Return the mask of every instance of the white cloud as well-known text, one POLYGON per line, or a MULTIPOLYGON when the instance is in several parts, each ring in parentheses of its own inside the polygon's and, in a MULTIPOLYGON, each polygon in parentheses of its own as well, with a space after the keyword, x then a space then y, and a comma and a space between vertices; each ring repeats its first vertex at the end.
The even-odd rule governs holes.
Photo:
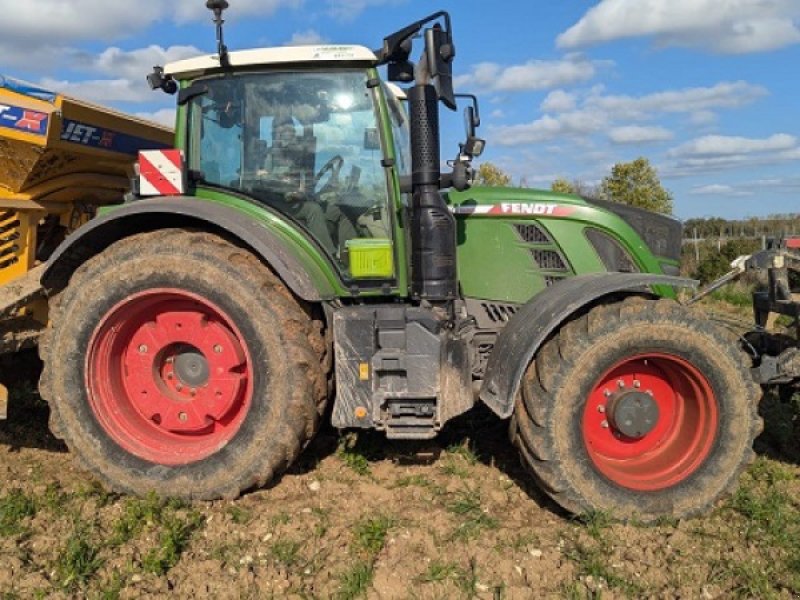
POLYGON ((708 184, 710 185, 699 186, 691 189, 689 193, 693 195, 731 196, 749 196, 754 194, 750 190, 739 189, 729 185, 721 184, 708 184))
POLYGON ((294 33, 286 45, 293 46, 309 45, 322 44, 328 42, 325 38, 315 30, 310 29, 308 30, 294 33))
POLYGON ((328 14, 339 21, 350 21, 356 18, 363 12, 368 9, 389 4, 392 5, 404 4, 407 0, 328 0, 328 14))
POLYGON ((800 160, 800 148, 797 137, 787 134, 776 134, 765 138, 754 138, 714 135, 697 138, 671 149, 667 154, 674 162, 667 168, 671 176, 677 177, 733 169, 752 169, 762 166, 800 160))
POLYGON ((756 153, 788 151, 795 149, 798 141, 796 137, 788 134, 777 134, 761 139, 732 136, 713 135, 697 138, 669 151, 670 156, 683 157, 722 157, 756 153))
POLYGON ((81 40, 113 39, 123 35, 129 35, 150 25, 162 16, 165 8, 171 4, 154 0, 139 0, 135 2, 100 0, 28 0, 21 2, 14 0, 0 0, 0 39, 7 43, 12 40, 30 46, 45 44, 54 45, 81 40))
POLYGON ((592 61, 579 54, 570 54, 563 59, 550 61, 540 60, 532 60, 524 64, 505 66, 490 62, 484 62, 474 65, 469 73, 455 77, 454 82, 456 88, 470 88, 498 92, 515 92, 531 90, 543 90, 575 84, 592 79, 600 66, 609 64, 605 62, 592 61))
POLYGON ((558 37, 557 44, 563 48, 575 48, 632 37, 653 36, 659 45, 698 47, 722 53, 735 54, 768 51, 800 42, 800 30, 796 21, 800 16, 800 4, 795 0, 603 0, 593 7, 574 25, 558 37))
POLYGON ((665 114, 678 113, 695 114, 713 109, 738 108, 751 103, 768 92, 762 87, 741 81, 719 83, 713 86, 664 91, 642 96, 606 95, 603 87, 595 86, 586 94, 569 94, 558 89, 546 97, 541 107, 546 113, 542 117, 531 122, 489 129, 491 144, 507 146, 545 141, 571 135, 575 141, 584 141, 587 136, 608 130, 611 139, 617 143, 643 143, 671 139, 671 133, 662 127, 645 127, 631 124, 632 120, 644 121, 657 119, 665 114), (610 131, 615 124, 625 124, 617 127, 610 131))
POLYGON ((674 137, 673 133, 667 129, 659 126, 654 126, 648 127, 642 126, 631 125, 613 128, 609 132, 609 137, 612 142, 616 144, 642 144, 669 140, 674 137))
POLYGON ((602 95, 590 96, 587 100, 587 105, 606 111, 625 115, 629 118, 647 118, 658 112, 675 113, 693 113, 721 108, 737 108, 747 105, 764 96, 768 93, 765 88, 743 81, 722 82, 710 87, 699 87, 665 91, 638 97, 623 95, 602 95))
POLYGON ((43 78, 38 82, 42 87, 81 99, 105 105, 120 102, 144 102, 153 101, 156 93, 151 90, 144 79, 139 82, 135 82, 128 79, 116 79, 73 81, 60 80, 49 78, 43 78))
POLYGON ((556 116, 547 115, 528 123, 493 128, 489 130, 489 136, 493 145, 510 146, 540 142, 565 137, 578 137, 590 135, 602 130, 607 124, 607 119, 601 113, 589 111, 576 111, 560 114, 556 116))
POLYGON ((135 116, 164 125, 171 127, 174 127, 176 119, 176 108, 164 108, 151 112, 139 112, 135 113, 135 116))
POLYGON ((201 50, 192 46, 174 46, 167 48, 154 45, 148 47, 126 51, 116 47, 111 47, 96 55, 70 50, 68 54, 72 68, 90 73, 95 76, 106 76, 107 78, 94 77, 84 81, 72 81, 44 77, 38 82, 44 87, 82 99, 103 104, 122 102, 130 103, 151 102, 164 97, 151 90, 146 81, 146 75, 151 71, 153 66, 202 54, 201 50))
MULTIPOLYGON (((22 2, 16 0, 0 0, 0 37, 5 45, 14 42, 29 48, 44 44, 51 45, 61 45, 83 40, 110 40, 131 36, 158 21, 170 21, 181 23, 192 21, 209 21, 212 15, 201 0, 138 0, 134 1, 108 0, 29 0, 22 2)), ((302 5, 302 0, 236 0, 225 14, 225 18, 233 20, 250 16, 269 16, 282 8, 297 8, 302 5)), ((209 22, 209 39, 213 39, 213 28, 209 22)))
POLYGON ((145 76, 151 72, 153 66, 202 55, 203 51, 193 46, 173 46, 166 48, 156 45, 152 45, 147 47, 128 51, 115 47, 110 47, 96 55, 85 53, 76 53, 72 63, 74 67, 100 75, 105 75, 116 78, 124 78, 144 81, 145 76))
POLYGON ((717 115, 713 111, 707 110, 698 110, 700 111, 693 112, 690 116, 690 123, 694 125, 701 126, 709 125, 717 121, 717 115))
POLYGON ((576 96, 562 90, 556 90, 549 93, 540 106, 541 110, 546 113, 551 112, 562 112, 571 111, 576 108, 577 100, 576 96))

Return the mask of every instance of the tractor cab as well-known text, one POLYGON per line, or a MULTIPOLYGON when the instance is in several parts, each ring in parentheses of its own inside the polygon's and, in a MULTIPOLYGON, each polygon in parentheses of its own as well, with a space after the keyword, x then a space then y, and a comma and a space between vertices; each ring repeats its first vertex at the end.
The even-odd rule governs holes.
MULTIPOLYGON (((383 148, 380 120, 383 87, 373 85, 375 55, 364 47, 294 47, 230 53, 229 62, 237 68, 221 72, 218 60, 193 59, 168 66, 166 73, 184 82, 178 103, 184 105, 186 162, 196 184, 241 194, 265 205, 304 230, 335 264, 344 279, 391 278, 394 273, 390 174, 386 161, 395 151, 383 148)), ((399 168, 405 168, 407 150, 398 158, 399 168)))

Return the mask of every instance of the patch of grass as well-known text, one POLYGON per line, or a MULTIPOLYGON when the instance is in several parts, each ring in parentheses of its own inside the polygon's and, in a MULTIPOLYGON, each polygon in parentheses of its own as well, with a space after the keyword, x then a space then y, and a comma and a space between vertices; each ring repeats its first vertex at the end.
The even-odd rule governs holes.
POLYGON ((731 595, 740 598, 757 598, 765 600, 780 596, 773 587, 774 571, 768 566, 764 566, 751 561, 743 562, 736 560, 726 560, 715 565, 712 571, 714 575, 713 579, 730 586, 731 595))
POLYGON ((99 545, 95 544, 91 538, 91 527, 86 523, 76 519, 71 533, 57 561, 56 572, 60 583, 63 588, 70 590, 85 586, 103 564, 103 560, 99 557, 99 545))
POLYGON ((511 539, 504 542, 499 542, 496 549, 500 552, 504 552, 508 548, 515 552, 520 552, 526 550, 532 546, 541 546, 541 541, 537 534, 529 532, 522 532, 514 535, 511 539))
POLYGON ((251 512, 237 505, 231 505, 226 508, 226 513, 235 524, 243 525, 249 523, 252 518, 251 512))
POLYGON ((234 563, 238 557, 242 554, 243 550, 241 542, 236 542, 228 543, 224 542, 214 546, 210 551, 209 556, 213 559, 218 560, 223 563, 234 563))
POLYGON ((564 554, 575 563, 579 577, 590 577, 598 581, 603 580, 608 587, 619 590, 629 596, 640 597, 646 592, 639 584, 628 580, 618 574, 618 571, 610 567, 607 562, 609 553, 605 545, 586 545, 577 540, 573 540, 569 547, 565 549, 564 554))
POLYGON ((81 484, 75 494, 82 500, 94 499, 99 507, 107 506, 108 505, 119 498, 118 494, 106 490, 100 482, 94 479, 89 482, 81 484))
POLYGON ((462 571, 456 564, 447 562, 432 561, 425 572, 416 579, 419 583, 434 583, 452 580, 460 576, 462 571))
POLYGON ((604 531, 611 527, 614 523, 614 519, 610 513, 606 511, 594 510, 575 517, 577 521, 583 524, 591 537, 597 540, 601 539, 604 531))
POLYGON ((365 596, 374 576, 374 563, 370 560, 362 560, 356 562, 346 571, 341 574, 339 578, 339 588, 334 597, 340 600, 349 600, 359 598, 365 596))
POLYGON ((411 487, 431 488, 434 485, 432 481, 423 475, 415 474, 398 479, 389 487, 392 489, 411 487))
POLYGON ((390 529, 395 525, 395 521, 390 517, 383 515, 361 521, 354 527, 355 544, 357 549, 368 556, 374 557, 383 549, 390 529))
POLYGON ((282 511, 275 515, 270 518, 270 523, 272 527, 276 527, 280 525, 284 525, 290 523, 292 519, 292 517, 290 513, 282 511))
POLYGON ((37 508, 35 500, 19 489, 13 489, 0 499, 0 536, 9 536, 16 535, 25 531, 21 523, 27 518, 31 518, 36 515, 37 508))
POLYGON ((202 527, 206 520, 199 512, 191 511, 185 516, 173 514, 168 518, 161 520, 162 529, 159 534, 159 540, 157 546, 149 551, 142 560, 142 566, 147 571, 159 575, 163 575, 176 565, 195 532, 202 527))
POLYGON ((300 551, 304 543, 292 540, 280 540, 273 543, 270 548, 270 553, 275 560, 287 567, 291 567, 297 564, 300 558, 300 551))
POLYGON ((340 574, 338 591, 334 596, 339 599, 347 600, 364 596, 372 581, 374 574, 374 564, 378 555, 384 547, 390 530, 395 524, 395 520, 391 517, 383 515, 362 519, 353 527, 354 544, 351 550, 357 558, 349 569, 340 574))
POLYGON ((164 499, 152 492, 142 498, 127 498, 123 506, 123 515, 115 522, 111 539, 111 545, 121 545, 138 536, 145 527, 160 524, 176 511, 187 507, 185 502, 175 499, 164 499))
POLYGON ((320 538, 326 534, 330 526, 330 510, 317 507, 312 508, 312 513, 317 519, 317 523, 315 524, 313 532, 315 537, 320 538))
POLYGON ((360 433, 352 432, 340 437, 337 455, 344 463, 348 467, 356 473, 362 476, 368 477, 372 477, 370 466, 370 461, 381 459, 384 455, 384 449, 380 442, 376 441, 379 439, 373 432, 366 432, 360 433))
POLYGON ((786 546, 794 543, 800 530, 800 515, 796 506, 780 484, 791 480, 795 477, 789 470, 774 462, 762 457, 755 462, 730 502, 731 508, 746 518, 747 531, 745 535, 747 539, 759 539, 767 535, 772 542, 781 546, 786 546))
POLYGON ((100 591, 99 598, 103 600, 118 600, 122 591, 125 587, 127 582, 126 577, 119 573, 114 572, 111 576, 110 580, 106 582, 100 591))
POLYGON ((479 458, 476 451, 473 443, 468 439, 464 443, 449 446, 446 450, 447 454, 453 456, 457 456, 464 460, 468 465, 473 466, 479 462, 479 458))
POLYGON ((477 563, 474 557, 469 560, 468 569, 459 569, 455 581, 456 585, 465 597, 470 599, 477 596, 477 586, 478 582, 477 569, 477 563))
POLYGON ((498 521, 483 510, 480 493, 478 489, 465 488, 457 493, 455 499, 446 506, 448 511, 461 518, 461 522, 452 535, 452 539, 465 540, 473 539, 486 529, 497 529, 498 521))
POLYGON ((55 483, 51 483, 47 487, 45 491, 37 500, 37 505, 52 512, 60 513, 64 511, 64 508, 69 499, 69 495, 63 491, 59 484, 55 483))

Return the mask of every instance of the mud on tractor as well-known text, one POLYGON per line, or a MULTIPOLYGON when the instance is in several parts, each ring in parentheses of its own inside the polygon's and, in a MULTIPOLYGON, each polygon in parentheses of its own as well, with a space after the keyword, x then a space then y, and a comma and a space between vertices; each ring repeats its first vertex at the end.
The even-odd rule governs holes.
POLYGON ((148 79, 152 86, 177 95, 177 151, 143 154, 140 194, 79 228, 54 252, 41 279, 50 299, 50 325, 39 347, 45 365, 40 390, 51 407, 51 428, 90 470, 114 490, 204 499, 233 498, 274 478, 296 458, 328 413, 335 428, 380 430, 390 439, 427 440, 480 400, 510 425, 510 437, 531 474, 549 496, 569 511, 605 510, 646 520, 701 512, 731 488, 752 456, 752 443, 762 426, 756 410, 760 394, 735 336, 675 301, 675 289, 694 283, 677 277, 682 226, 675 220, 628 207, 535 190, 470 187, 471 161, 481 150, 475 109, 467 107, 467 138, 447 174, 441 171, 439 109, 457 107, 451 75, 455 49, 449 15, 441 11, 387 36, 378 51, 351 45, 272 48, 229 52, 222 39, 224 1, 209 0, 218 28, 218 53, 157 67, 148 79), (422 56, 412 64, 413 41, 422 37, 422 56), (405 106, 391 82, 407 84, 405 106))

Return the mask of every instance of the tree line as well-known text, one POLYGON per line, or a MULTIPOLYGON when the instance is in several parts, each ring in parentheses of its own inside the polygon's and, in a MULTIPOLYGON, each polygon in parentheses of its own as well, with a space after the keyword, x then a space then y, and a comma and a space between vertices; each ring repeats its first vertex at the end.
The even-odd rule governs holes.
MULTIPOLYGON (((560 178, 554 181, 551 186, 552 191, 578 195, 588 199, 598 199, 621 203, 669 215, 673 213, 673 195, 662 186, 657 171, 646 158, 641 157, 631 162, 621 162, 614 165, 609 174, 597 185, 591 185, 579 180, 571 180, 560 178)), ((512 186, 512 178, 493 163, 485 162, 478 167, 477 184, 487 186, 512 186)), ((520 187, 527 187, 521 183, 520 187)))

